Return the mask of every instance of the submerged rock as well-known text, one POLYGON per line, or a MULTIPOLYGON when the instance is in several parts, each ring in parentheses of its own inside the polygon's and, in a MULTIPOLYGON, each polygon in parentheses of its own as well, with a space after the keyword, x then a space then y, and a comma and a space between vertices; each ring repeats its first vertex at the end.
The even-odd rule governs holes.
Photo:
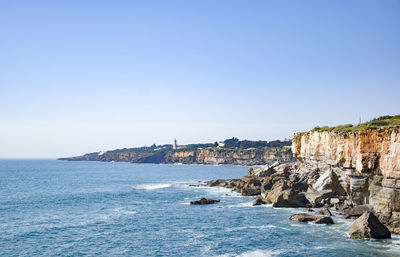
POLYGON ((332 218, 327 216, 322 216, 324 217, 317 217, 317 219, 315 219, 314 223, 319 224, 334 224, 334 222, 332 218))
POLYGON ((191 201, 190 204, 199 205, 208 204, 212 204, 220 202, 220 200, 217 200, 205 198, 201 198, 200 200, 196 201, 191 201))
POLYGON ((299 214, 295 214, 291 216, 290 217, 289 219, 293 221, 300 222, 305 222, 314 221, 318 218, 317 217, 306 213, 297 213, 299 214))
POLYGON ((381 223, 375 215, 371 212, 366 212, 358 218, 353 224, 351 228, 348 232, 351 238, 390 238, 391 234, 388 228, 381 223))
POLYGON ((293 221, 300 222, 313 222, 316 224, 334 224, 333 218, 325 216, 321 217, 316 216, 305 213, 298 213, 298 214, 291 215, 289 219, 293 221))

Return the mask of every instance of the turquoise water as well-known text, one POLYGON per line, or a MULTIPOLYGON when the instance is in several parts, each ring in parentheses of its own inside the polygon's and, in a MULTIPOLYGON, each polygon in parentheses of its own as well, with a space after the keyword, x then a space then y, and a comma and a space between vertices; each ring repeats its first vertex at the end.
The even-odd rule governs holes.
POLYGON ((346 233, 352 222, 339 219, 334 220, 338 223, 330 226, 293 223, 288 219, 290 215, 301 210, 285 209, 274 209, 268 206, 251 207, 252 198, 241 196, 226 189, 202 187, 192 187, 188 185, 216 178, 234 178, 246 175, 247 167, 179 165, 165 165, 87 162, 66 162, 51 160, 0 160, 0 256, 266 256, 394 256, 400 254, 400 240, 397 236, 389 240, 350 240, 346 233), (218 204, 203 206, 192 206, 187 203, 202 197, 207 197, 222 200, 218 204))

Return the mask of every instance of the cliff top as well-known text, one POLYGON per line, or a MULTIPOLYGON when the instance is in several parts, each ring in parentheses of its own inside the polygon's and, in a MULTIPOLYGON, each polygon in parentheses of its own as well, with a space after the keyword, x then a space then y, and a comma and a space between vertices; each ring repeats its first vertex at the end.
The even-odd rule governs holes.
POLYGON ((321 132, 325 131, 332 132, 356 132, 365 129, 374 129, 383 128, 396 127, 400 126, 400 115, 392 116, 388 115, 372 119, 373 120, 363 123, 361 123, 355 126, 352 124, 339 125, 334 127, 322 126, 324 127, 316 127, 312 130, 310 131, 317 131, 321 132))

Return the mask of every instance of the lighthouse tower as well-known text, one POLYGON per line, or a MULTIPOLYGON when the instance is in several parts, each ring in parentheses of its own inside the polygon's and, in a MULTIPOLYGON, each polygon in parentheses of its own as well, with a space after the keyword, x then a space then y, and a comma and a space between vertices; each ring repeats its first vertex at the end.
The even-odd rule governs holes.
POLYGON ((173 149, 177 149, 177 139, 174 139, 173 149))

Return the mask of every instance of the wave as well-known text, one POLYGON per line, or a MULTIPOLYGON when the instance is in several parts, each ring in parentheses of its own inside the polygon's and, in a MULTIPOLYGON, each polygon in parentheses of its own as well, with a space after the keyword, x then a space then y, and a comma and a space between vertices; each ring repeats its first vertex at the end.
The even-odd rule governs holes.
POLYGON ((153 190, 158 189, 167 188, 172 186, 172 184, 141 184, 139 185, 133 186, 134 189, 149 190, 153 190))
POLYGON ((206 186, 202 187, 197 187, 204 190, 208 193, 212 194, 219 195, 222 197, 243 197, 242 195, 237 192, 232 190, 232 189, 220 187, 213 187, 206 186))

